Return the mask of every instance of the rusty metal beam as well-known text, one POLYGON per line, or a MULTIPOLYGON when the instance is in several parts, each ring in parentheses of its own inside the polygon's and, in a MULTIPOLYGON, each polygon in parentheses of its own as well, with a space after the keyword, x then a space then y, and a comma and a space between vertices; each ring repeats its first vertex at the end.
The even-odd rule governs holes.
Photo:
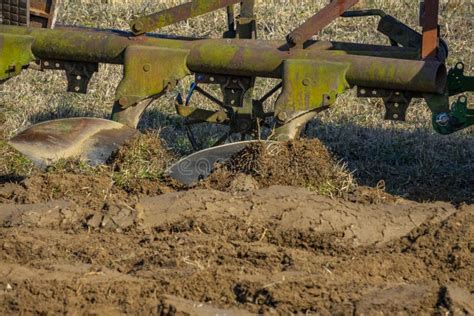
POLYGON ((295 46, 299 48, 303 48, 303 44, 307 41, 311 39, 311 37, 319 32, 347 10, 359 2, 359 0, 332 0, 331 3, 305 22, 299 27, 292 32, 287 36, 287 41, 291 46, 295 46))
POLYGON ((421 53, 422 59, 431 59, 437 58, 439 43, 439 26, 438 22, 439 10, 439 0, 425 0, 422 6, 421 14, 421 18, 423 29, 423 38, 422 49, 421 53))
POLYGON ((131 23, 131 28, 135 35, 140 35, 178 22, 223 8, 242 2, 239 0, 193 0, 193 1, 165 10, 143 17, 137 19, 131 23))

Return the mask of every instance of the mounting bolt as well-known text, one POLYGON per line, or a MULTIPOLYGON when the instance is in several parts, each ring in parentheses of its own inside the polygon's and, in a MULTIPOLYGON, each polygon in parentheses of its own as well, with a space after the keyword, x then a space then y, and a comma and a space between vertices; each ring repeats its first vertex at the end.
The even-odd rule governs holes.
POLYGON ((151 65, 150 64, 146 64, 143 66, 143 69, 145 72, 149 72, 151 69, 151 65))
POLYGON ((204 75, 200 74, 197 76, 197 80, 200 82, 204 81, 206 77, 204 75))
POLYGON ((119 100, 119 104, 124 107, 128 106, 129 105, 129 101, 127 97, 125 96, 121 97, 119 100))
POLYGON ((292 45, 295 45, 303 41, 303 36, 301 34, 297 33, 292 33, 287 36, 287 42, 292 45))
POLYGON ((132 27, 135 32, 141 32, 143 28, 143 23, 139 21, 140 22, 136 22, 133 26, 134 27, 132 27))
POLYGON ((450 119, 449 115, 446 113, 440 113, 436 118, 435 120, 437 124, 441 126, 445 126, 449 125, 450 119))
POLYGON ((311 83, 311 79, 307 78, 305 78, 302 82, 303 85, 305 86, 309 86, 311 83))
POLYGON ((288 113, 287 113, 284 111, 280 111, 277 115, 277 119, 282 122, 285 122, 288 118, 288 113))

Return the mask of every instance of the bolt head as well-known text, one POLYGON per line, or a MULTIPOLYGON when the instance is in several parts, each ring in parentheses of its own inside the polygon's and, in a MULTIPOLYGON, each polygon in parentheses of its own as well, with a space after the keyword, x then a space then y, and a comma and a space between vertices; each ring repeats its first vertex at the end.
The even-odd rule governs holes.
POLYGON ((137 32, 141 32, 143 29, 143 23, 141 22, 136 22, 133 26, 133 30, 137 32))
POLYGON ((197 78, 198 81, 204 81, 205 80, 205 76, 201 74, 202 75, 198 75, 197 78))
POLYGON ((250 127, 251 126, 249 121, 244 119, 238 122, 238 126, 240 131, 247 131, 250 127))
POLYGON ((145 72, 149 72, 151 69, 151 65, 150 64, 146 64, 143 66, 143 69, 145 72))
POLYGON ((450 120, 450 118, 448 114, 446 113, 440 113, 436 118, 436 123, 439 125, 443 126, 447 126, 449 124, 450 120))
POLYGON ((311 79, 307 78, 305 78, 302 82, 303 85, 305 86, 309 86, 311 83, 311 79))
POLYGON ((122 96, 119 100, 119 104, 122 106, 128 106, 129 100, 128 102, 128 98, 124 96, 123 98, 122 96))
POLYGON ((288 118, 288 114, 284 111, 282 111, 277 114, 277 118, 278 120, 283 122, 287 120, 288 118))

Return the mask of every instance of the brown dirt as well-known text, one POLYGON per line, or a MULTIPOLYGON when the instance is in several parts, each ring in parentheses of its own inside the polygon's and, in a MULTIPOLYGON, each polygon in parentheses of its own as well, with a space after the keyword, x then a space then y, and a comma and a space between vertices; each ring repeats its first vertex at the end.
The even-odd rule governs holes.
POLYGON ((473 274, 474 208, 466 205, 458 209, 446 203, 422 204, 399 199, 386 203, 364 204, 332 199, 296 187, 274 186, 269 188, 236 194, 207 190, 169 193, 154 197, 143 198, 133 205, 122 203, 110 204, 99 212, 79 206, 73 201, 56 201, 33 205, 5 204, 0 208, 0 314, 33 313, 106 313, 110 314, 131 313, 172 314, 178 312, 193 314, 239 313, 246 312, 371 314, 375 311, 410 313, 461 312, 472 313, 473 274))
POLYGON ((235 155, 227 162, 216 170, 206 182, 207 187, 227 191, 244 191, 267 187, 273 185, 283 185, 304 187, 314 191, 326 193, 335 193, 339 188, 344 187, 348 176, 341 167, 337 165, 325 146, 317 139, 274 144, 269 147, 262 143, 251 144, 247 148, 235 155))
MULTIPOLYGON (((474 207, 467 205, 458 207, 442 202, 422 204, 385 194, 382 185, 376 189, 360 187, 333 199, 310 190, 340 180, 331 173, 336 168, 329 154, 317 141, 284 144, 277 153, 279 159, 258 147, 249 148, 224 166, 203 185, 188 191, 179 191, 158 180, 162 175, 154 172, 146 182, 130 175, 119 187, 107 169, 96 174, 61 172, 38 173, 18 183, 4 183, 0 188, 0 314, 71 314, 244 315, 253 313, 370 315, 375 313, 398 314, 433 314, 450 313, 458 315, 474 313, 474 207)), ((112 164, 112 171, 130 167, 136 157, 146 157, 159 168, 171 157, 144 144, 119 153, 112 164)))

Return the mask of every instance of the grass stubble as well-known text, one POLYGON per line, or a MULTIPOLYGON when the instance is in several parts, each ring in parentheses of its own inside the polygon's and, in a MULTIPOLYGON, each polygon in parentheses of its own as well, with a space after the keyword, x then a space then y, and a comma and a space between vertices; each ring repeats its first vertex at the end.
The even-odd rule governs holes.
MULTIPOLYGON (((308 127, 306 133, 308 138, 318 138, 332 153, 346 175, 344 186, 325 193, 343 192, 357 185, 378 186, 381 182, 388 192, 417 200, 443 200, 472 203, 474 199, 474 141, 472 128, 450 136, 436 135, 431 128, 431 115, 423 101, 418 100, 411 106, 405 123, 388 122, 383 120, 384 107, 382 101, 377 99, 356 99, 354 91, 349 91, 339 99, 334 107, 318 116, 308 127)), ((2 128, 0 143, 0 176, 3 182, 28 177, 37 172, 28 161, 9 147, 6 142, 8 138, 29 125, 52 119, 81 116, 108 117, 116 88, 121 79, 121 66, 101 65, 100 70, 91 81, 89 93, 84 95, 66 93, 66 82, 64 73, 41 73, 30 70, 0 86, 0 121, 2 128)), ((117 186, 127 189, 139 180, 161 181, 167 164, 175 159, 154 147, 161 145, 180 156, 191 151, 182 120, 174 114, 173 100, 177 92, 173 91, 154 103, 140 123, 140 128, 146 135, 127 147, 128 153, 122 153, 118 162, 105 167, 91 168, 80 163, 60 162, 47 172, 109 173, 117 186), (162 163, 165 155, 169 162, 162 163)), ((59 23, 92 27, 127 29, 128 23, 133 17, 171 6, 178 1, 123 1, 110 4, 94 1, 86 3, 80 1, 64 0, 59 15, 59 23)), ((473 47, 471 42, 474 37, 473 3, 464 1, 442 1, 441 16, 442 33, 451 49, 448 65, 454 65, 459 60, 466 64, 468 73, 474 73, 473 47)), ((261 1, 257 7, 259 38, 264 39, 282 39, 289 31, 323 6, 327 1, 281 1, 261 1)), ((387 44, 387 40, 375 31, 377 24, 377 18, 358 18, 354 19, 339 19, 319 34, 318 39, 387 44)), ((225 30, 225 13, 222 10, 165 28, 160 32, 200 37, 220 37, 225 30)), ((367 0, 361 5, 368 8, 381 8, 412 26, 418 25, 417 8, 411 0, 395 1, 367 0)), ((210 143, 221 135, 221 127, 200 126, 194 131, 201 142, 210 143)), ((272 80, 259 79, 255 95, 261 95, 275 84, 272 80)), ((178 90, 184 91, 192 79, 186 79, 179 85, 178 90)), ((209 106, 205 100, 197 97, 195 101, 199 107, 209 106)))

